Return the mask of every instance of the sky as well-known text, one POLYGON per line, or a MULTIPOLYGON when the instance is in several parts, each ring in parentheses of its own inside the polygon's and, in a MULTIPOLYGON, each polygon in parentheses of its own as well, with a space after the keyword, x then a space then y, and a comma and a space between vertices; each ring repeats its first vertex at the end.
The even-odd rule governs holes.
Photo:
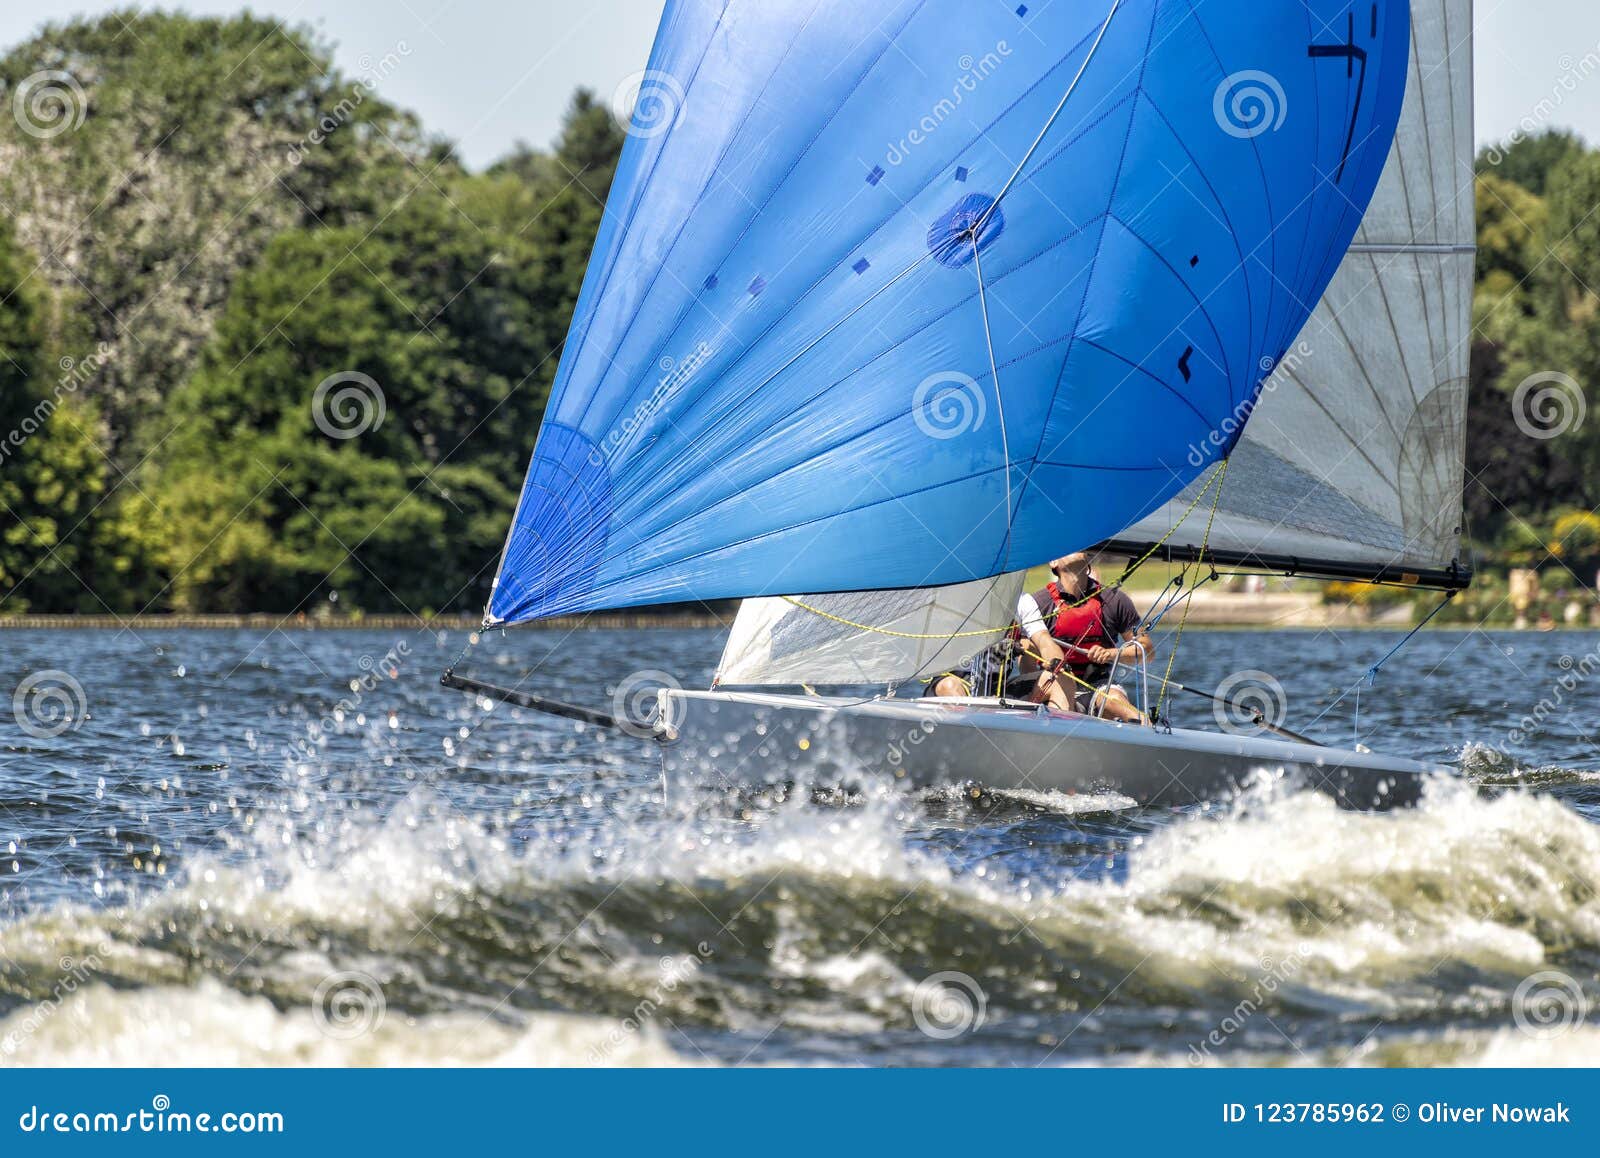
MULTIPOLYGON (((519 140, 543 146, 554 137, 571 90, 584 84, 608 99, 629 76, 644 67, 664 0, 262 0, 251 7, 286 22, 311 24, 336 45, 336 60, 352 76, 363 72, 363 64, 399 52, 401 62, 378 86, 389 101, 417 111, 431 130, 455 140, 466 163, 479 168, 504 154, 519 140)), ((1476 83, 1479 143, 1503 140, 1526 122, 1571 128, 1600 144, 1600 4, 1593 0, 1476 0, 1476 83)), ((38 6, 0 0, 0 46, 10 46, 31 36, 41 25, 38 6)), ((134 6, 129 0, 58 0, 50 5, 52 16, 93 15, 134 6)), ((241 10, 239 0, 184 0, 169 5, 199 14, 224 14, 241 10)), ((967 0, 971 3, 1007 3, 1011 0, 967 0)))

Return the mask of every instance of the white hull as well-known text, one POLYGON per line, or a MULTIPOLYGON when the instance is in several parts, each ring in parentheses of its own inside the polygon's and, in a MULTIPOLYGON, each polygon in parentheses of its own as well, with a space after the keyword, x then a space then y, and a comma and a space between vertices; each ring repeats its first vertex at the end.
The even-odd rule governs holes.
POLYGON ((1344 808, 1383 810, 1416 804, 1429 777, 1445 771, 1396 757, 1294 743, 1271 738, 1127 725, 1053 711, 1006 709, 992 701, 870 700, 750 693, 665 690, 660 693, 664 771, 668 786, 689 781, 726 785, 808 779, 841 782, 864 773, 887 771, 916 787, 969 782, 993 789, 1118 794, 1146 806, 1178 806, 1225 799, 1264 777, 1285 777, 1334 797, 1344 808))

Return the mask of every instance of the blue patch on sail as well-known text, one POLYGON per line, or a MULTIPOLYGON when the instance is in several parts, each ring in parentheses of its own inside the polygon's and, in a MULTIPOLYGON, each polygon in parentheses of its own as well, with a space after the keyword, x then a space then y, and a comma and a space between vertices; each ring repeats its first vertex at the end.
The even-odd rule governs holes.
POLYGON ((543 427, 518 514, 506 546, 504 563, 488 612, 495 621, 519 621, 530 608, 544 608, 570 600, 577 602, 594 591, 596 576, 606 556, 613 499, 610 472, 601 448, 580 432, 548 421, 543 427))
POLYGON ((979 192, 967 195, 935 222, 927 233, 927 246, 937 260, 950 268, 961 268, 970 264, 974 259, 973 230, 982 221, 981 235, 978 239, 978 250, 987 249, 1003 232, 1005 225, 1003 211, 998 208, 993 197, 979 192))

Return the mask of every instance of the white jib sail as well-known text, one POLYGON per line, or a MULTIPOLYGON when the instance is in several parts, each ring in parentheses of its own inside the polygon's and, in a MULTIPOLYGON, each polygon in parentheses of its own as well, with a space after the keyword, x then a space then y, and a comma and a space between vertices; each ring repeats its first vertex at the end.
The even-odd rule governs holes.
MULTIPOLYGON (((1271 379, 1233 454, 1209 540, 1210 549, 1260 557, 1331 561, 1403 571, 1447 569, 1459 555, 1475 242, 1471 0, 1413 0, 1413 50, 1405 109, 1388 166, 1357 238, 1318 309, 1271 379)), ((1200 483, 1117 538, 1128 545, 1161 541, 1191 502, 1200 483)), ((1207 522, 1190 518, 1168 541, 1173 547, 1198 549, 1207 522)), ((1219 448, 1237 431, 1218 431, 1219 448)))
POLYGON ((970 657, 999 640, 1013 621, 1026 576, 1018 573, 942 588, 752 599, 742 604, 716 674, 718 686, 776 686, 810 684, 829 686, 880 685, 930 678, 964 665, 970 657))

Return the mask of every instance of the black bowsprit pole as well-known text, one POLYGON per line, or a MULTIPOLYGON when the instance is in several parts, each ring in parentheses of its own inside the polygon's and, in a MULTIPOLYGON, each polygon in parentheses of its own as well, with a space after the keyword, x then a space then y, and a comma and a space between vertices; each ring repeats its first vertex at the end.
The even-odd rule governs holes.
POLYGON ((447 669, 441 677, 441 684, 448 688, 481 695, 520 707, 601 727, 622 729, 624 724, 611 714, 494 685, 456 675, 452 669, 447 669))

